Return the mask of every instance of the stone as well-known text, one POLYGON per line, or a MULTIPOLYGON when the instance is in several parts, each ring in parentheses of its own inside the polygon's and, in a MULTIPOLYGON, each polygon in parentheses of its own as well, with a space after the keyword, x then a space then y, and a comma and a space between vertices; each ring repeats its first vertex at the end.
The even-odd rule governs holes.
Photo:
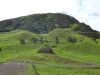
POLYGON ((45 47, 40 49, 36 52, 39 53, 46 53, 53 54, 53 50, 49 47, 45 47))

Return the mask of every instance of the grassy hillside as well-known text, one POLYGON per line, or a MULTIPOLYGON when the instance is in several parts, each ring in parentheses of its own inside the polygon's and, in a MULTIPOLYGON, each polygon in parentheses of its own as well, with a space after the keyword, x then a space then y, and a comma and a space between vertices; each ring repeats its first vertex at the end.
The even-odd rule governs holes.
POLYGON ((73 27, 69 28, 58 28, 54 30, 47 34, 37 34, 30 32, 26 30, 16 30, 9 32, 4 32, 0 33, 0 49, 1 47, 0 56, 0 62, 13 61, 13 57, 14 59, 15 57, 16 61, 23 62, 32 62, 41 63, 35 65, 40 75, 66 75, 67 73, 70 74, 71 75, 75 73, 75 74, 80 75, 92 75, 96 73, 96 75, 99 75, 100 73, 98 70, 98 69, 68 69, 66 73, 66 68, 53 66, 51 67, 43 66, 40 64, 56 64, 54 65, 58 64, 62 66, 71 65, 69 66, 78 65, 82 65, 93 64, 100 65, 100 39, 96 39, 96 41, 95 41, 91 38, 87 37, 83 35, 78 34, 78 32, 74 32, 73 29, 75 26, 74 24, 73 27), (36 52, 41 48, 46 46, 48 46, 53 49, 54 53, 55 54, 40 54, 36 52), (72 42, 68 41, 68 39, 69 37, 77 39, 76 40, 76 42, 72 42), (35 45, 31 40, 31 38, 35 38, 37 39, 37 43, 35 45), (20 44, 20 39, 24 39, 25 40, 25 44, 20 44), (59 40, 59 44, 56 44, 56 38, 57 36, 59 40), (40 43, 40 38, 43 37, 43 44, 40 43), (52 70, 55 70, 55 73, 52 73, 52 70), (62 73, 58 73, 61 71, 62 71, 62 73), (83 73, 82 70, 83 70, 85 71, 83 73), (42 69, 42 70, 39 69, 43 68, 42 69), (72 73, 70 72, 73 71, 72 73), (77 70, 81 70, 79 71, 77 70), (50 70, 47 70, 48 69, 50 70))
MULTIPOLYGON (((35 34, 31 32, 24 30, 17 30, 9 32, 4 33, 0 33, 0 47, 2 51, 0 51, 1 52, 1 56, 1 60, 5 60, 3 59, 2 58, 3 57, 4 57, 6 62, 6 55, 2 56, 2 52, 7 52, 8 57, 9 55, 9 53, 12 52, 14 53, 15 50, 15 55, 17 55, 16 51, 17 52, 18 52, 19 55, 22 51, 22 56, 23 54, 26 55, 23 53, 27 53, 27 51, 30 53, 34 54, 33 55, 33 57, 35 52, 35 55, 40 55, 42 54, 38 54, 37 51, 38 49, 43 47, 48 46, 52 48, 53 48, 55 55, 56 56, 58 56, 66 58, 68 53, 70 53, 68 52, 74 53, 75 56, 77 56, 77 54, 84 55, 94 55, 95 57, 95 53, 97 57, 100 53, 99 48, 100 50, 100 45, 99 47, 100 43, 99 44, 100 40, 100 39, 97 39, 97 43, 94 42, 96 41, 91 40, 93 39, 79 34, 75 32, 73 32, 71 28, 62 28, 64 29, 59 28, 57 29, 56 29, 53 31, 47 34, 35 34), (76 39, 76 43, 72 43, 68 41, 67 40, 70 35, 71 37, 76 39), (35 45, 32 41, 29 40, 32 38, 34 37, 38 39, 38 41, 35 45), (25 43, 27 44, 24 45, 20 44, 20 39, 25 39, 25 43), (57 44, 56 45, 55 40, 56 35, 59 39, 59 44, 57 44), (44 41, 44 44, 40 44, 40 37, 43 37, 44 41)), ((11 56, 15 57, 14 55, 11 56)), ((10 57, 9 58, 10 60, 10 57)))

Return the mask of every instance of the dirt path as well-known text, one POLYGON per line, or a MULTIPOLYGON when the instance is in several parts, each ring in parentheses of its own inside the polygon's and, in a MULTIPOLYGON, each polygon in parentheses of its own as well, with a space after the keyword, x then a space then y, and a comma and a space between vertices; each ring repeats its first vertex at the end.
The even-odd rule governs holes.
POLYGON ((16 75, 23 74, 24 72, 24 75, 27 69, 27 66, 28 64, 24 62, 7 62, 5 63, 1 63, 0 66, 0 75, 16 75))
POLYGON ((28 63, 24 62, 6 62, 4 63, 0 63, 0 75, 16 75, 25 74, 28 69, 28 64, 31 64, 33 68, 36 75, 40 75, 38 72, 38 71, 35 66, 36 65, 45 66, 49 66, 47 67, 52 66, 60 67, 73 68, 100 68, 100 66, 94 65, 69 65, 65 64, 67 65, 61 64, 48 64, 38 63, 34 62, 36 63, 32 62, 30 63, 26 62, 28 63))
MULTIPOLYGON (((34 63, 34 66, 36 64, 42 66, 49 66, 47 67, 51 66, 60 67, 73 68, 100 68, 100 66, 92 65, 74 65, 70 66, 72 65, 69 65, 65 64, 67 65, 61 64, 46 64, 38 63, 34 63)), ((31 64, 33 64, 32 62, 31 64)))

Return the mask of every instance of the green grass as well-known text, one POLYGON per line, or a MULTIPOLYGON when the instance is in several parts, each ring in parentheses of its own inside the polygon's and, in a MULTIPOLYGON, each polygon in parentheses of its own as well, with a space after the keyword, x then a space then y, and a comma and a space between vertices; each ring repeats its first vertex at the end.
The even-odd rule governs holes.
MULTIPOLYGON (((13 52, 12 55, 15 51, 15 53, 17 52, 22 53, 20 51, 24 52, 23 54, 22 52, 23 55, 26 51, 27 53, 27 50, 31 50, 29 52, 33 51, 32 50, 33 48, 35 52, 35 54, 37 50, 42 47, 46 45, 51 46, 49 47, 56 46, 56 48, 54 48, 55 55, 56 54, 58 53, 61 54, 58 52, 65 53, 65 51, 67 56, 67 52, 78 53, 80 53, 84 55, 84 54, 88 54, 92 55, 90 54, 96 55, 94 54, 99 55, 100 53, 99 49, 100 47, 99 44, 95 44, 93 40, 89 38, 82 35, 80 35, 70 30, 70 28, 68 29, 64 28, 66 29, 61 29, 59 28, 55 30, 46 35, 47 34, 43 35, 39 35, 42 36, 50 42, 48 43, 45 42, 43 45, 40 46, 39 41, 38 44, 33 44, 30 40, 30 38, 35 37, 39 39, 39 36, 35 36, 37 35, 30 32, 23 30, 16 30, 11 32, 5 33, 1 33, 0 38, 1 44, 0 42, 0 47, 1 47, 3 51, 1 51, 5 53, 3 54, 7 54, 7 52, 9 56, 11 52, 13 52), (71 36, 71 35, 77 39, 77 43, 71 43, 67 41, 67 37, 70 36, 71 36), (59 36, 60 44, 55 44, 55 39, 53 38, 57 36, 59 36), (19 39, 21 38, 25 39, 26 43, 26 45, 21 45, 19 39), (84 40, 82 42, 78 41, 80 40, 84 40), (67 34, 62 34, 65 33, 67 34), (70 35, 69 33, 70 31, 70 35)), ((99 42, 99 38, 97 41, 99 42)), ((62 54, 59 56, 63 56, 62 54)), ((16 53, 15 55, 17 55, 16 53)))
MULTIPOLYGON (((87 63, 83 61, 86 60, 87 60, 97 65, 100 65, 100 39, 97 39, 98 44, 94 43, 96 42, 91 39, 91 38, 84 36, 72 31, 73 28, 66 28, 60 29, 62 28, 58 28, 53 31, 47 34, 37 34, 30 32, 26 30, 15 30, 10 32, 0 33, 0 49, 1 47, 0 56, 0 62, 12 61, 12 58, 16 58, 16 61, 27 62, 34 62, 48 64, 58 64, 65 65, 63 64, 73 65, 77 64, 84 65, 87 63), (41 48, 47 46, 52 47, 54 54, 40 54, 36 52, 41 48), (67 39, 70 36, 77 39, 77 42, 75 43, 68 42, 67 39), (44 37, 44 41, 48 41, 49 42, 44 42, 44 44, 40 44, 40 40, 39 42, 40 37, 44 37), (38 39, 38 40, 36 44, 29 40, 34 37, 38 39), (55 42, 55 37, 58 36, 59 38, 59 42, 61 43, 57 44, 55 42), (25 39, 25 45, 20 44, 20 39, 25 39), (80 60, 80 59, 84 59, 85 60, 80 60), (81 40, 83 41, 80 41, 81 40)), ((67 75, 67 74, 72 75, 72 74, 77 75, 94 75, 94 72, 97 75, 99 75, 100 73, 98 70, 99 69, 84 69, 86 68, 74 69, 75 68, 69 69, 57 67, 53 67, 41 66, 36 65, 37 70, 39 71, 40 75, 67 75), (54 72, 55 69, 55 74, 54 72), (82 71, 83 69, 83 73, 82 71), (43 69, 40 69, 41 68, 43 69), (43 73, 44 71, 44 74, 43 73)), ((32 69, 32 67, 30 67, 30 72, 32 69)))
POLYGON ((28 70, 26 74, 24 75, 35 75, 35 72, 32 66, 30 65, 28 65, 28 70))
POLYGON ((100 75, 100 70, 99 72, 100 69, 88 68, 71 68, 61 67, 49 66, 45 66, 35 65, 37 70, 39 71, 37 72, 41 75, 100 75))

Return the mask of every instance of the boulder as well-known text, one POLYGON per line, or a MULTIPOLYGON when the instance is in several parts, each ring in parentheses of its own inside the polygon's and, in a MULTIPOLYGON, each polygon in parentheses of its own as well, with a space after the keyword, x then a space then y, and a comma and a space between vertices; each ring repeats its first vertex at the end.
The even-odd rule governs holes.
POLYGON ((39 53, 46 53, 53 54, 53 50, 52 49, 48 47, 45 47, 40 49, 36 52, 39 53))

